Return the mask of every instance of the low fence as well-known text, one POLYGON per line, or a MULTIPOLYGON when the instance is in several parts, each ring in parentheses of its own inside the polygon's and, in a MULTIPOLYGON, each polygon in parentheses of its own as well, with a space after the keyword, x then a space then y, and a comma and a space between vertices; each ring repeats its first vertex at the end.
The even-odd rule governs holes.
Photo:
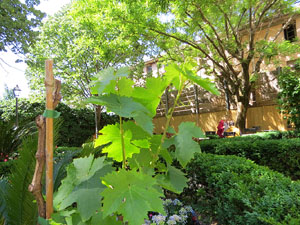
MULTIPOLYGON (((283 115, 279 113, 278 106, 273 104, 273 105, 262 106, 254 107, 250 107, 247 113, 246 128, 256 127, 260 127, 261 130, 279 130, 283 131, 288 129, 287 126, 286 120, 283 119, 283 115)), ((199 114, 191 112, 192 111, 185 112, 181 115, 178 113, 175 114, 171 121, 171 125, 176 129, 181 122, 190 121, 194 122, 204 131, 215 131, 217 128, 217 126, 222 117, 226 115, 226 110, 221 111, 207 112, 199 112, 199 114)), ((164 116, 158 114, 154 119, 155 133, 162 133, 163 131, 166 120, 164 116)), ((236 110, 230 110, 231 117, 234 121, 236 117, 236 110)))

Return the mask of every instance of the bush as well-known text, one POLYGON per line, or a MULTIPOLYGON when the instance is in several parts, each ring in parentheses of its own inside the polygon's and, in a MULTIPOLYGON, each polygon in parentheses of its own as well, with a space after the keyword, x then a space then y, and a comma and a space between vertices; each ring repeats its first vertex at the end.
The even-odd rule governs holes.
POLYGON ((271 169, 282 173, 290 177, 295 180, 300 178, 300 139, 292 139, 270 140, 262 140, 258 138, 257 139, 249 140, 245 139, 245 141, 241 139, 238 141, 234 141, 235 137, 231 139, 224 140, 209 140, 200 142, 202 152, 211 153, 221 155, 234 155, 246 158, 252 160, 256 163, 260 165, 267 166, 271 169))
MULTIPOLYGON (((57 146, 72 146, 79 147, 85 142, 89 139, 95 134, 95 130, 94 111, 90 109, 80 109, 70 108, 67 104, 59 103, 56 109, 57 111, 61 112, 60 118, 62 119, 62 124, 59 130, 59 137, 57 141, 57 146)), ((35 121, 36 116, 42 114, 45 108, 44 104, 40 103, 31 103, 25 99, 20 99, 19 104, 19 117, 20 125, 30 122, 35 121)), ((2 101, 1 104, 0 119, 7 121, 15 121, 15 99, 7 101, 2 101)), ((101 114, 100 128, 108 124, 113 124, 119 121, 118 117, 114 115, 110 115, 106 113, 101 114)))
POLYGON ((14 162, 14 160, 9 160, 5 162, 0 162, 0 179, 4 177, 8 177, 9 175, 14 162))
POLYGON ((219 224, 249 225, 270 224, 300 224, 300 182, 292 181, 281 174, 273 171, 265 167, 256 165, 251 161, 235 156, 223 156, 203 153, 196 155, 194 160, 188 164, 187 170, 190 181, 190 187, 184 191, 185 200, 191 202, 195 202, 195 209, 204 214, 209 214, 215 218, 219 224))

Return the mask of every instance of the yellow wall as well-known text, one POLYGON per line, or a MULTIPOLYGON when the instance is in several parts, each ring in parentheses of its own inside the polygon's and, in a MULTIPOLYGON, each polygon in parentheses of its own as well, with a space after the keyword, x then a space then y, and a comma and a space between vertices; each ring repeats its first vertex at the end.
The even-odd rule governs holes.
MULTIPOLYGON (((278 105, 272 105, 270 106, 252 107, 248 109, 247 115, 246 126, 248 128, 255 126, 260 126, 262 130, 287 130, 287 126, 286 122, 283 118, 283 115, 280 114, 278 108, 277 110, 278 105)), ((199 114, 199 119, 197 122, 197 115, 195 114, 176 116, 172 118, 171 124, 177 131, 178 125, 182 122, 191 121, 196 123, 204 131, 216 131, 217 129, 218 122, 226 115, 233 121, 236 116, 236 110, 231 110, 231 112, 226 114, 226 112, 227 111, 223 111, 199 114)), ((164 127, 166 121, 165 117, 158 117, 154 119, 155 133, 163 133, 164 127)))

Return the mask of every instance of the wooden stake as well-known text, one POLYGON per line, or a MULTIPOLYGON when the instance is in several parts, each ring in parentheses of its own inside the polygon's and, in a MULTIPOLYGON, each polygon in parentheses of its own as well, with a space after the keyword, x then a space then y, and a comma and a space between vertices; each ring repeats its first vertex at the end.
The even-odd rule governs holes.
MULTIPOLYGON (((53 118, 46 118, 46 219, 50 219, 53 212, 53 118)), ((46 76, 45 82, 46 90, 46 110, 54 110, 53 100, 52 96, 54 89, 53 63, 53 60, 46 60, 45 62, 46 76)))

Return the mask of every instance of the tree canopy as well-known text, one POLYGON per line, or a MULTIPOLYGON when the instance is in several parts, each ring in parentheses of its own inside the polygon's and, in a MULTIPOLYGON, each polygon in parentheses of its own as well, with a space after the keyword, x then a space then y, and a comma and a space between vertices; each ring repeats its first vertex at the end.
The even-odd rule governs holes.
POLYGON ((0 51, 6 51, 6 47, 8 47, 15 53, 26 53, 29 47, 33 44, 38 33, 36 29, 40 24, 41 20, 45 14, 38 10, 33 8, 40 3, 40 0, 28 0, 24 1, 16 0, 2 0, 0 3, 0 51))
POLYGON ((143 43, 125 27, 122 27, 119 22, 117 30, 112 18, 106 16, 104 11, 101 9, 96 13, 93 8, 88 5, 80 9, 75 1, 73 4, 62 10, 43 24, 37 45, 30 50, 30 55, 27 61, 29 67, 26 73, 27 79, 29 80, 31 89, 36 90, 38 95, 40 95, 40 91, 43 87, 44 67, 44 60, 47 58, 54 58, 54 72, 57 78, 62 81, 62 94, 65 101, 76 106, 81 102, 79 101, 91 96, 89 84, 93 77, 100 71, 110 66, 117 68, 126 65, 132 65, 142 60, 146 53, 147 45, 143 43))
MULTIPOLYGON (((262 71, 262 64, 265 59, 270 59, 285 51, 295 50, 289 42, 283 42, 283 31, 297 16, 296 1, 276 0, 232 0, 224 1, 216 0, 158 1, 138 1, 124 0, 122 1, 101 1, 101 5, 106 5, 107 11, 117 20, 122 21, 124 26, 128 26, 137 33, 155 41, 161 49, 168 53, 176 60, 182 56, 187 57, 186 51, 191 56, 200 59, 199 67, 205 74, 217 77, 220 87, 228 91, 231 101, 238 109, 237 123, 240 128, 244 129, 246 115, 249 105, 250 93, 255 87, 255 80, 262 71), (281 25, 276 33, 272 33, 271 28, 276 25, 281 25)), ((79 4, 94 4, 96 8, 100 3, 96 0, 89 0, 79 4)))

